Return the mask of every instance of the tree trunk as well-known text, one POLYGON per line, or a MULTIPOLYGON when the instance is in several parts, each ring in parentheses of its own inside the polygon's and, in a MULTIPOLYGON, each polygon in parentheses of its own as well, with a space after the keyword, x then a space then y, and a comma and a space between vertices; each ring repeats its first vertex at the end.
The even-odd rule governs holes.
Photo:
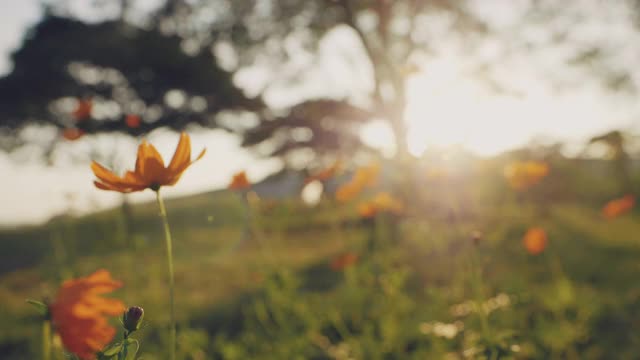
POLYGON ((395 159, 401 162, 405 161, 409 156, 408 142, 407 135, 407 125, 404 117, 405 113, 405 103, 400 105, 396 106, 389 112, 389 119, 394 136, 396 147, 395 159))

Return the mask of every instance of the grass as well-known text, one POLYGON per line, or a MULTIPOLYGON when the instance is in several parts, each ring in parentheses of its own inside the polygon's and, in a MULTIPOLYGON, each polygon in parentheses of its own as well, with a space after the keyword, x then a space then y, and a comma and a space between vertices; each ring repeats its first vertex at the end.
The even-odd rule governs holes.
MULTIPOLYGON (((487 359, 562 358, 570 359, 633 358, 639 345, 640 315, 640 291, 635 284, 640 275, 640 225, 637 212, 608 222, 601 219, 593 199, 567 198, 547 204, 542 212, 538 201, 515 199, 487 186, 489 180, 464 188, 435 191, 437 184, 430 187, 430 195, 419 197, 422 205, 399 219, 379 217, 375 224, 355 218, 353 206, 342 206, 326 200, 316 208, 308 208, 293 200, 253 202, 256 218, 252 239, 243 242, 243 207, 236 194, 217 192, 166 201, 175 240, 174 249, 177 291, 178 349, 181 359, 328 359, 483 358, 487 359), (541 256, 530 256, 523 249, 520 238, 531 225, 542 225, 549 233, 549 246, 541 256), (359 263, 342 271, 332 271, 328 264, 335 256, 350 250, 360 255, 359 263), (477 246, 469 239, 473 230, 481 230, 484 235, 477 246), (370 250, 371 236, 375 236, 375 250, 370 250)), ((100 267, 108 270, 126 285, 113 295, 129 304, 145 307, 145 325, 136 336, 142 343, 140 355, 145 359, 163 359, 168 319, 165 257, 160 222, 154 202, 130 207, 131 221, 125 221, 121 208, 77 218, 59 217, 45 226, 3 231, 0 236, 0 356, 4 359, 38 358, 40 321, 24 299, 52 298, 62 279, 88 274, 100 267)), ((554 187, 534 195, 543 200, 554 187)))

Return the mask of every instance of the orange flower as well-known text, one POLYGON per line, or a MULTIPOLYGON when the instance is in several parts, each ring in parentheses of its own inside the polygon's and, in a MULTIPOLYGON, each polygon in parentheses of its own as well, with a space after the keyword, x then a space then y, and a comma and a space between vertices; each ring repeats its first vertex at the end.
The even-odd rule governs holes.
POLYGON ((332 260, 330 264, 330 268, 335 271, 340 271, 345 269, 353 265, 357 262, 359 258, 358 254, 352 252, 348 252, 338 256, 332 260))
POLYGON ((547 235, 544 229, 537 227, 533 227, 528 230, 523 239, 523 243, 526 249, 530 254, 535 255, 542 253, 546 247, 547 243, 547 235))
POLYGON ((336 198, 338 201, 345 202, 351 200, 356 196, 366 187, 372 187, 376 184, 380 168, 379 164, 373 163, 373 164, 363 167, 358 168, 351 180, 338 188, 336 192, 336 198))
POLYGON ((66 140, 73 141, 78 139, 83 136, 85 132, 83 130, 76 128, 65 128, 62 133, 62 135, 66 140))
POLYGON ((111 292, 122 286, 121 282, 113 280, 109 272, 105 270, 99 270, 92 274, 83 278, 65 281, 59 290, 54 303, 50 305, 50 310, 53 324, 62 341, 65 348, 82 359, 94 359, 96 353, 110 343, 117 331, 108 324, 106 316, 121 316, 125 309, 124 304, 118 300, 101 297, 100 295, 111 292))
POLYGON ((377 181, 380 170, 380 166, 376 163, 369 164, 371 165, 358 168, 351 182, 359 185, 362 187, 371 187, 375 186, 377 181))
POLYGON ((365 202, 358 205, 358 212, 361 217, 366 218, 372 218, 377 214, 378 210, 375 206, 375 205, 370 202, 365 202))
POLYGON ((526 162, 515 162, 506 166, 504 170, 504 175, 512 188, 516 190, 521 191, 531 187, 539 183, 543 178, 547 176, 550 170, 547 163, 535 161, 528 161, 526 162))
POLYGON ((346 202, 352 199, 360 193, 361 189, 357 184, 353 184, 350 182, 340 186, 336 191, 336 199, 341 202, 346 202))
POLYGON ((73 118, 77 121, 81 121, 90 118, 91 116, 93 105, 92 101, 89 97, 88 99, 79 99, 76 108, 72 113, 73 118))
POLYGON ((231 183, 227 186, 231 190, 244 190, 250 188, 251 185, 248 179, 245 171, 241 171, 235 174, 234 173, 231 183))
POLYGON ((397 213, 401 212, 403 210, 403 206, 401 202, 386 192, 378 192, 374 197, 371 202, 380 210, 392 212, 397 213))
POLYGON ((612 200, 605 205, 602 210, 602 214, 605 219, 612 219, 624 214, 628 213, 635 205, 635 196, 628 194, 621 198, 612 200))
POLYGON ((125 193, 140 191, 149 188, 156 191, 162 186, 172 186, 179 180, 183 172, 192 164, 204 156, 206 149, 203 149, 195 160, 191 161, 191 148, 189 136, 183 132, 173 157, 168 167, 165 167, 163 159, 154 146, 144 141, 139 145, 136 162, 135 171, 127 171, 124 177, 119 177, 95 161, 92 162, 91 167, 98 180, 94 182, 95 186, 103 190, 110 190, 125 193))
POLYGON ((369 218, 374 216, 380 212, 387 212, 397 214, 401 213, 403 211, 403 207, 402 203, 398 200, 392 197, 389 193, 385 192, 378 192, 370 201, 359 204, 359 213, 362 217, 369 218))
POLYGON ((318 172, 312 175, 305 179, 305 183, 309 183, 317 180, 318 181, 324 182, 332 178, 339 172, 342 167, 341 161, 336 161, 333 165, 318 172))
POLYGON ((140 127, 141 123, 141 121, 140 116, 133 114, 127 114, 125 118, 125 123, 127 127, 132 128, 136 128, 140 127))

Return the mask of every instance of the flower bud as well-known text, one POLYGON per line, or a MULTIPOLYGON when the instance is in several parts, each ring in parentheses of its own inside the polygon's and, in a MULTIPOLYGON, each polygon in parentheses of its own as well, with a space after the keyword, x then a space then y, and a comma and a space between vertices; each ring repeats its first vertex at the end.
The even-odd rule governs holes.
POLYGON ((142 322, 144 315, 144 311, 142 307, 132 306, 127 309, 124 313, 122 319, 123 325, 126 330, 130 333, 135 331, 139 329, 142 322))

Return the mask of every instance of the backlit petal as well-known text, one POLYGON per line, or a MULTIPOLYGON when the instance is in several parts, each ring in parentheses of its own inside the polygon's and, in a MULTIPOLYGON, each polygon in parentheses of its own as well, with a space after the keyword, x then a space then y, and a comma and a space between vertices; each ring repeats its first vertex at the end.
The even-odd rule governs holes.
POLYGON ((120 185, 116 184, 102 183, 98 181, 94 181, 94 185, 98 188, 102 190, 113 191, 124 193, 128 193, 132 192, 141 191, 148 187, 144 185, 120 185))
POLYGON ((162 185, 166 177, 166 170, 164 166, 164 162, 161 156, 157 150, 153 145, 146 142, 143 142, 139 147, 137 163, 136 164, 136 172, 145 183, 149 185, 162 185))
POLYGON ((181 169, 186 168, 185 165, 189 164, 191 155, 191 148, 190 137, 184 132, 182 132, 180 138, 180 139, 173 157, 168 167, 169 171, 173 174, 181 169))
POLYGON ((96 177, 105 182, 116 183, 121 181, 122 179, 117 176, 111 171, 94 161, 91 162, 91 168, 96 177))
POLYGON ((191 164, 192 164, 197 161, 201 159, 205 154, 206 152, 206 148, 204 148, 197 157, 197 158, 192 161, 191 164))
POLYGON ((139 191, 145 189, 147 186, 138 175, 132 172, 127 172, 124 178, 120 178, 98 163, 94 161, 91 165, 91 167, 94 173, 99 180, 94 182, 95 186, 103 190, 116 191, 126 193, 134 191, 139 191))
POLYGON ((206 148, 201 151, 201 152, 196 159, 192 160, 194 161, 187 162, 180 168, 179 168, 175 171, 170 171, 168 180, 166 184, 164 185, 175 185, 179 179, 180 179, 183 172, 191 165, 202 158, 205 154, 206 152, 206 148))

